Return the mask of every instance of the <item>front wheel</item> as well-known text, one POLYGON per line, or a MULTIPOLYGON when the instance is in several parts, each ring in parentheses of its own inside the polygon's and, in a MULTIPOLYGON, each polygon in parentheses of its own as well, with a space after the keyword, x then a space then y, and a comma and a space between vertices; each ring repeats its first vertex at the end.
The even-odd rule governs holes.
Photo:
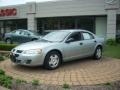
POLYGON ((51 70, 55 69, 59 67, 61 63, 61 55, 56 51, 52 51, 48 53, 45 59, 44 63, 44 67, 47 69, 51 70))
POLYGON ((6 38, 6 43, 8 44, 12 44, 12 40, 8 38, 7 40, 6 38))
POLYGON ((94 56, 95 59, 100 60, 102 56, 102 48, 98 46, 95 51, 94 56))

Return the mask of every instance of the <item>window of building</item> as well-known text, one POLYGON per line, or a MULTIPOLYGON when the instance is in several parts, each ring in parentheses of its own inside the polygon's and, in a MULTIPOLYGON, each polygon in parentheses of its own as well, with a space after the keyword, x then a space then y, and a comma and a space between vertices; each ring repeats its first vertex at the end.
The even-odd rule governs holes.
POLYGON ((47 30, 57 30, 58 28, 58 20, 60 19, 54 18, 47 18, 49 19, 44 19, 44 29, 47 30))
POLYGON ((2 33, 10 32, 17 29, 27 29, 27 19, 22 19, 18 20, 1 20, 0 23, 1 23, 0 28, 0 32, 5 31, 2 33))
POLYGON ((92 32, 94 32, 95 28, 95 21, 94 17, 78 17, 77 20, 77 28, 79 29, 83 29, 88 30, 92 32))
POLYGON ((61 18, 60 21, 60 29, 75 29, 75 18, 71 17, 63 17, 65 18, 61 18))
POLYGON ((42 30, 52 30, 67 29, 83 29, 88 30, 92 32, 95 32, 95 18, 92 16, 93 17, 89 16, 91 17, 87 16, 80 16, 82 17, 78 16, 74 16, 70 17, 57 17, 43 18, 38 18, 37 21, 37 29, 39 33, 40 31, 40 33, 44 31, 42 30))

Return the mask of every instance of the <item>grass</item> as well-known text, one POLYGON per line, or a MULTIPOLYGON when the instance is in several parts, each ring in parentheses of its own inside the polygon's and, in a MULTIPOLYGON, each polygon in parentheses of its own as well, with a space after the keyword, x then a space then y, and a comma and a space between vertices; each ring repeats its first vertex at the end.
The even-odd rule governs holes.
POLYGON ((16 79, 16 83, 18 84, 27 83, 27 81, 19 79, 16 79))
POLYGON ((12 77, 5 74, 5 70, 4 72, 1 68, 0 70, 0 85, 5 87, 11 89, 12 86, 12 82, 13 78, 12 77))
POLYGON ((103 55, 109 57, 116 58, 120 59, 120 44, 116 44, 118 45, 106 45, 104 50, 103 55))
POLYGON ((112 83, 108 82, 103 85, 113 86, 112 85, 112 83))
POLYGON ((32 85, 39 85, 39 80, 33 80, 32 83, 32 85))
POLYGON ((66 83, 64 83, 62 87, 65 89, 70 89, 70 85, 66 83))

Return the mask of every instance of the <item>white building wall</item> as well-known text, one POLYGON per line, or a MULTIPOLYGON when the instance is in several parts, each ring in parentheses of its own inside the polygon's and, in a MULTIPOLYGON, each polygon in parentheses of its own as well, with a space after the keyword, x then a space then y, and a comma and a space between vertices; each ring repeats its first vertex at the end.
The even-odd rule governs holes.
POLYGON ((28 26, 27 24, 28 28, 28 30, 31 30, 36 31, 37 29, 36 30, 37 26, 36 20, 34 14, 28 14, 28 18, 27 22, 28 26))
POLYGON ((111 38, 115 39, 116 37, 116 17, 117 19, 116 14, 116 10, 110 10, 108 11, 107 20, 107 35, 106 33, 107 39, 111 39, 111 38))
POLYGON ((117 9, 117 14, 120 14, 120 6, 118 10, 117 9))
MULTIPOLYGON (((106 7, 105 1, 108 1, 106 0, 69 0, 63 1, 65 0, 61 0, 59 1, 55 1, 47 2, 37 3, 33 2, 31 3, 36 4, 35 6, 37 7, 33 8, 36 10, 36 17, 47 17, 62 16, 70 16, 85 15, 107 15, 107 13, 105 9, 106 8, 105 5, 106 7)), ((27 18, 28 9, 29 7, 31 8, 28 4, 30 3, 25 3, 27 4, 15 5, 8 6, 2 7, 0 7, 0 9, 9 8, 16 8, 17 10, 17 14, 18 12, 17 16, 11 17, 0 17, 0 21, 2 19, 20 18, 27 18)), ((120 14, 120 0, 116 0, 119 1, 118 4, 119 9, 117 10, 117 14, 120 14)))
POLYGON ((36 6, 36 13, 37 11, 36 17, 48 17, 52 16, 50 17, 59 16, 69 16, 84 15, 105 15, 106 13, 106 11, 104 7, 105 6, 104 1, 105 0, 75 0, 71 1, 67 0, 69 1, 61 1, 53 2, 37 3, 36 6))
POLYGON ((30 2, 28 3, 27 4, 27 18, 28 18, 27 22, 28 26, 27 24, 28 28, 28 30, 32 30, 36 31, 37 29, 37 25, 35 16, 36 12, 36 3, 34 2, 30 2))

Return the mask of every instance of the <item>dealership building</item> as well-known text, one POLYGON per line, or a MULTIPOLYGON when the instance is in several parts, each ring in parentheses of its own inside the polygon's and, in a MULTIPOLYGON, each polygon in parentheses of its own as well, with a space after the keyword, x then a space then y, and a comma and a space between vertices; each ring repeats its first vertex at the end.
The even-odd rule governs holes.
POLYGON ((116 38, 116 33, 119 33, 120 31, 120 0, 57 0, 59 1, 40 2, 29 2, 25 4, 15 5, 0 7, 0 33, 4 33, 12 31, 16 29, 25 29, 32 30, 36 31, 40 33, 44 31, 45 30, 52 30, 71 29, 83 29, 88 30, 92 32, 101 37, 104 37, 108 39, 111 38, 116 38))

